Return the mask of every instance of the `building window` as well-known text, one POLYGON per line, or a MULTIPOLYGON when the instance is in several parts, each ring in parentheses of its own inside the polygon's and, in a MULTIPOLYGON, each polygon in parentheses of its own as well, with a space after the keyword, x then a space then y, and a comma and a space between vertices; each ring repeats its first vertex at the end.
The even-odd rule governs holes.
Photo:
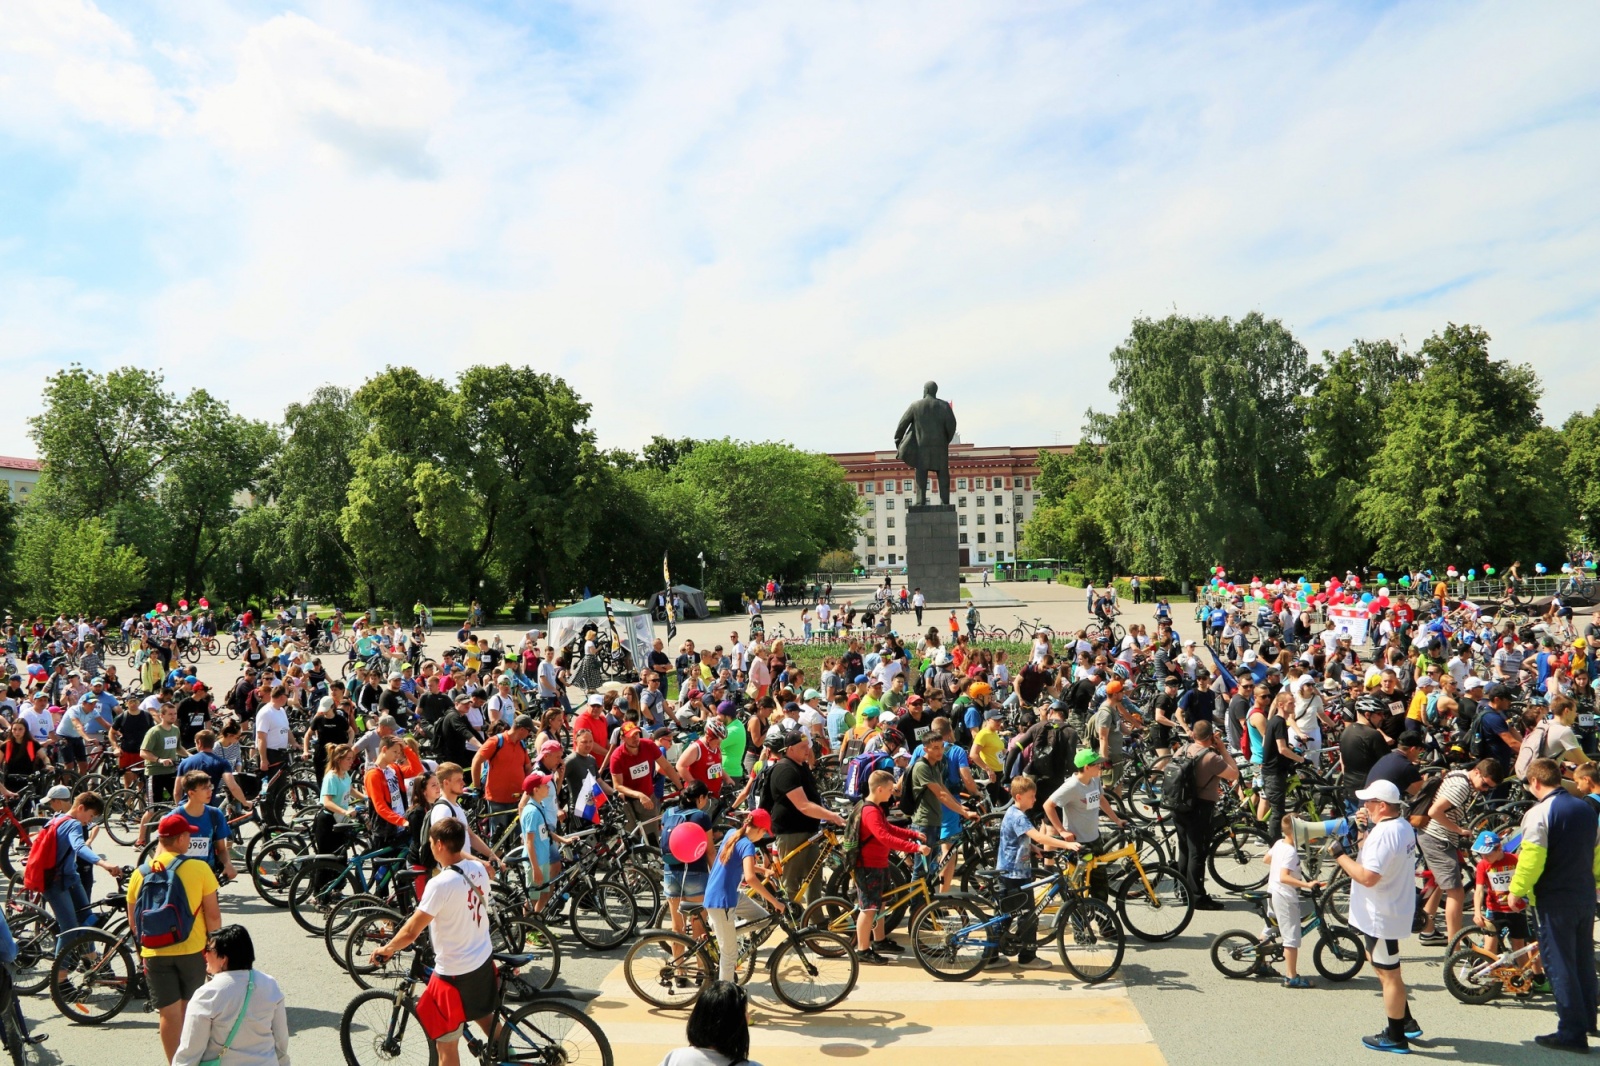
POLYGON ((871 554, 869 553, 866 558, 866 562, 868 566, 876 565, 876 558, 875 554, 871 554))
POLYGON ((967 515, 963 514, 958 514, 958 526, 967 526, 967 515))
POLYGON ((1004 542, 1004 533, 999 531, 996 532, 995 541, 996 543, 1000 543, 1004 542))
POLYGON ((957 505, 963 508, 967 506, 967 499, 964 495, 958 498, 957 505))
POLYGON ((876 539, 875 535, 868 535, 866 538, 866 543, 868 547, 876 547, 876 539))
POLYGON ((959 491, 965 491, 968 487, 966 478, 956 478, 956 486, 959 491))
POLYGON ((985 543, 985 533, 979 532, 977 535, 977 542, 980 544, 985 543))
POLYGON ((888 565, 894 565, 896 562, 896 557, 895 553, 890 553, 887 557, 887 561, 888 565))
POLYGON ((896 522, 895 517, 889 516, 886 521, 887 527, 891 529, 895 527, 896 522))
POLYGON ((977 478, 974 482, 974 488, 981 490, 986 488, 986 478, 977 478))
POLYGON ((865 482, 865 492, 869 494, 875 494, 876 490, 876 482, 873 481, 865 482))
POLYGON ((976 524, 980 526, 985 524, 985 516, 981 513, 976 516, 976 524))
POLYGON ((964 532, 958 534, 958 544, 968 544, 968 534, 964 532))
POLYGON ((983 551, 978 551, 978 561, 981 563, 987 561, 986 557, 986 553, 983 551))
POLYGON ((1019 493, 1014 495, 1014 506, 1021 508, 1024 504, 1024 496, 1019 493))
POLYGON ((904 493, 912 492, 914 488, 914 484, 912 480, 901 480, 901 491, 904 493))
POLYGON ((1007 487, 1005 477, 995 479, 994 488, 1003 489, 1007 487))
POLYGON ((896 542, 895 535, 892 534, 887 536, 887 546, 895 546, 896 542))
POLYGON ((888 510, 893 510, 895 505, 895 500, 891 499, 886 500, 885 508, 888 510))
POLYGON ((1004 512, 998 513, 994 516, 994 525, 1001 525, 1005 524, 1004 517, 1004 512))

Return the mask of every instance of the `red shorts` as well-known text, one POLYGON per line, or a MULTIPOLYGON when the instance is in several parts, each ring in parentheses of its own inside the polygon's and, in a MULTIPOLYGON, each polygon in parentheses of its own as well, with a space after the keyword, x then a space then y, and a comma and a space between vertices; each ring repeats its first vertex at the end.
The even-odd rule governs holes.
POLYGON ((455 1040, 469 1020, 486 1017, 494 1012, 497 987, 496 972, 492 958, 471 973, 449 977, 434 972, 416 1006, 417 1016, 430 1040, 455 1040))
POLYGON ((143 766, 143 759, 140 753, 119 752, 118 757, 118 765, 119 769, 124 770, 143 766))

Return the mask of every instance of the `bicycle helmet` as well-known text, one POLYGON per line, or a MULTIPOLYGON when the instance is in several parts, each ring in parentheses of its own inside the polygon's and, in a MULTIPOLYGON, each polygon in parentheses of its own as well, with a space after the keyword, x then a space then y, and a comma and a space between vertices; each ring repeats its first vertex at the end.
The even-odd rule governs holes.
POLYGON ((1474 855, 1487 856, 1501 846, 1502 841, 1498 834, 1490 830, 1480 832, 1472 845, 1471 850, 1474 855))

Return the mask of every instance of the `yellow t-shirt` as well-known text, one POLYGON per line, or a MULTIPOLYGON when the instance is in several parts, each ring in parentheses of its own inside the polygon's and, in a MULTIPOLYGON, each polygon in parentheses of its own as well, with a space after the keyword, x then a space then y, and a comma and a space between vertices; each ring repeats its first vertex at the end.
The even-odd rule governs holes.
MULTIPOLYGON (((197 859, 191 859, 178 866, 177 874, 185 890, 189 906, 194 909, 196 915, 190 935, 185 941, 162 948, 140 948, 141 957, 196 955, 204 950, 207 938, 205 922, 200 912, 204 896, 217 893, 219 886, 217 879, 208 862, 197 859)), ((142 881, 142 872, 136 868, 129 881, 127 900, 130 907, 136 904, 142 881)), ((158 850, 151 863, 165 866, 178 857, 164 850, 158 850)))
POLYGON ((997 774, 1003 770, 1003 764, 1000 757, 1004 749, 1004 741, 997 732, 983 728, 973 734, 973 742, 979 764, 990 773, 997 774))

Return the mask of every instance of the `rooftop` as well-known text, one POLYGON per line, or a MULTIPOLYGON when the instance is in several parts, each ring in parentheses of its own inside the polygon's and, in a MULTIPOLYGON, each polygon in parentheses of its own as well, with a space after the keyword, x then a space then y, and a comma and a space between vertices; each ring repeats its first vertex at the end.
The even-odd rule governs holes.
POLYGON ((38 460, 18 457, 0 456, 0 469, 19 470, 23 471, 38 472, 42 471, 42 463, 38 460))

